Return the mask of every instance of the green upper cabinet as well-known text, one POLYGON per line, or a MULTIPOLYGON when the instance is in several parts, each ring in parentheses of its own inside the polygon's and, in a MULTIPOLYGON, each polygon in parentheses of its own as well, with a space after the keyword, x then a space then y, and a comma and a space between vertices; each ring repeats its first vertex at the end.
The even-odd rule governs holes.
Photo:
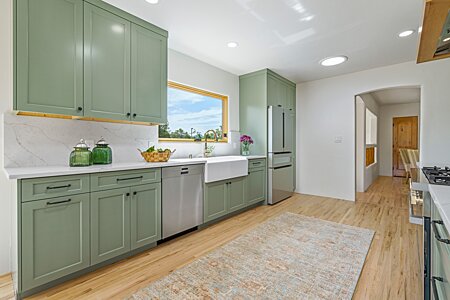
POLYGON ((132 24, 131 31, 131 103, 132 121, 138 121, 160 123, 167 123, 167 39, 164 37, 136 24, 132 24))
POLYGON ((22 205, 22 259, 22 290, 28 290, 90 266, 89 217, 89 194, 78 195, 27 202, 22 205))
POLYGON ((271 73, 267 74, 267 96, 268 94, 267 102, 268 106, 280 106, 284 108, 293 109, 295 108, 295 85, 280 77, 271 73))
POLYGON ((15 51, 16 57, 15 110, 82 116, 83 112, 83 0, 21 0, 16 2, 16 44, 15 51))
POLYGON ((120 120, 126 120, 130 119, 131 112, 130 101, 130 78, 131 24, 130 22, 96 6, 86 3, 84 3, 84 46, 85 51, 84 56, 84 95, 86 115, 98 118, 102 118, 120 120))
POLYGON ((296 88, 297 87, 288 85, 287 88, 287 95, 286 108, 291 109, 295 112, 296 106, 296 88))
POLYGON ((16 110, 115 120, 160 123, 167 123, 167 31, 157 27, 100 0, 15 0, 15 57, 14 106, 16 110))
POLYGON ((255 142, 251 149, 252 154, 267 154, 267 132, 268 128, 267 115, 267 106, 280 106, 286 109, 292 109, 295 113, 296 105, 296 84, 268 69, 258 71, 239 76, 239 94, 240 124, 241 132, 246 134, 252 136, 255 142))
POLYGON ((161 236, 161 183, 156 183, 154 184, 149 184, 131 188, 131 193, 132 197, 131 204, 131 249, 133 250, 160 240, 161 236))

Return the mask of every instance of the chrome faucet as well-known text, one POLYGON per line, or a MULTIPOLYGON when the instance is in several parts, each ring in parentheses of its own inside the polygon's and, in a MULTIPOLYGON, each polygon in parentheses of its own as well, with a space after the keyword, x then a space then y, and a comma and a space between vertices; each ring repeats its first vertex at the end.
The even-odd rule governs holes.
POLYGON ((204 137, 205 142, 204 153, 203 152, 204 157, 207 157, 208 155, 208 147, 207 143, 208 137, 208 133, 212 132, 214 135, 214 141, 217 141, 218 137, 217 139, 217 132, 216 134, 215 130, 209 130, 205 132, 204 137))

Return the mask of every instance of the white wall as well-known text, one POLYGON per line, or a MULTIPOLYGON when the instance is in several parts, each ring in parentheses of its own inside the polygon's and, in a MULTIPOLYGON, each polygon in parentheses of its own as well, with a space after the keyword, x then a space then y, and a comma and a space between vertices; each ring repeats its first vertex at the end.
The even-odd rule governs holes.
MULTIPOLYGON (((12 106, 12 1, 0 1, 0 113, 11 110, 12 106)), ((3 138, 3 121, 0 122, 0 139, 1 143, 0 152, 0 191, 1 195, 0 200, 0 275, 11 271, 11 266, 10 257, 11 253, 11 237, 12 207, 13 189, 15 185, 11 181, 7 180, 3 170, 3 155, 4 151, 3 138)))
MULTIPOLYGON (((420 116, 420 103, 409 103, 407 104, 386 105, 380 106, 379 125, 379 153, 380 167, 379 174, 382 176, 392 176, 392 146, 393 141, 392 132, 393 117, 420 116)), ((450 138, 448 135, 447 138, 450 138)))
POLYGON ((360 111, 357 110, 356 129, 357 142, 356 147, 357 151, 356 158, 357 156, 356 165, 356 191, 363 192, 367 190, 374 181, 378 178, 379 174, 378 151, 375 152, 376 158, 375 163, 367 167, 366 166, 366 161, 365 156, 367 144, 367 109, 378 117, 379 115, 379 106, 371 94, 362 94, 357 97, 357 107, 360 111), (362 108, 358 103, 359 98, 362 102, 362 108))
POLYGON ((404 63, 305 83, 297 84, 297 108, 298 124, 297 137, 298 143, 297 152, 299 175, 297 179, 297 190, 302 193, 325 196, 349 200, 355 200, 355 95, 386 88, 404 86, 421 86, 421 160, 427 162, 435 162, 450 163, 450 137, 447 130, 450 126, 448 91, 450 72, 450 59, 417 65, 413 62, 404 63), (335 136, 343 137, 342 143, 335 143, 335 136))
POLYGON ((365 168, 365 120, 365 105, 361 97, 357 95, 356 100, 356 192, 364 192, 365 190, 364 186, 365 168))

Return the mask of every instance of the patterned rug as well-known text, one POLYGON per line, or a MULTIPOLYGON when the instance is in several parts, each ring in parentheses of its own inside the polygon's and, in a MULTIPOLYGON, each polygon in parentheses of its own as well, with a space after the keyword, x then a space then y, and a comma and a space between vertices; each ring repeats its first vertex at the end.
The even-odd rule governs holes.
POLYGON ((254 229, 182 268, 140 290, 127 299, 295 299, 351 299, 359 277, 374 234, 372 230, 349 226, 290 213, 285 213, 258 226, 254 229))

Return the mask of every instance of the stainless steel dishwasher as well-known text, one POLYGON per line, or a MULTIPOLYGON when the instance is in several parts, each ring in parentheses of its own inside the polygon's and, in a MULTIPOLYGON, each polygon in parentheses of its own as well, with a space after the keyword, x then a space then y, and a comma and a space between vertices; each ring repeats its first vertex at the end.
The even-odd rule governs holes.
POLYGON ((162 169, 162 235, 163 239, 184 231, 195 227, 203 223, 203 165, 185 165, 187 166, 168 167, 162 169))

